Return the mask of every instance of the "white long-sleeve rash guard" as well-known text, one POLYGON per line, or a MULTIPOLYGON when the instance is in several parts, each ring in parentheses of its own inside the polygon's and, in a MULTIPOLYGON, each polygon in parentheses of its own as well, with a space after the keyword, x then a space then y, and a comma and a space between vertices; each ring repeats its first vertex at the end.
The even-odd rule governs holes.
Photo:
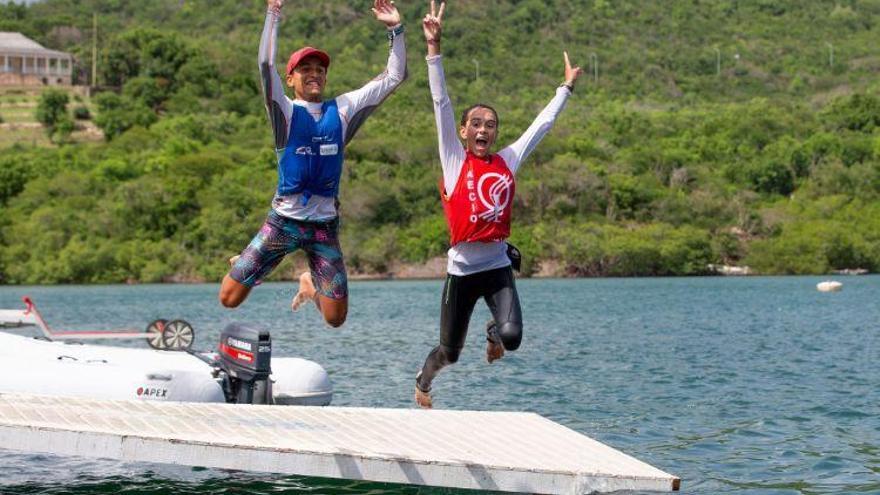
MULTIPOLYGON (((459 139, 458 127, 447 91, 441 56, 427 57, 429 81, 438 133, 439 148, 445 191, 450 194, 455 188, 465 161, 466 152, 459 139)), ((461 242, 449 249, 448 254, 447 272, 452 275, 462 276, 504 267, 511 264, 507 254, 507 242, 461 242)), ((556 119, 564 107, 571 93, 565 86, 557 89, 554 97, 522 135, 512 144, 498 152, 514 176, 520 165, 529 155, 552 127, 556 119)))
MULTIPOLYGON (((275 67, 277 32, 281 14, 273 9, 268 9, 260 43, 258 60, 267 111, 274 135, 276 155, 280 159, 286 147, 292 123, 293 105, 304 107, 318 122, 322 117, 322 104, 290 99, 284 94, 284 84, 275 67)), ((403 33, 395 34, 397 26, 389 28, 391 43, 386 70, 361 88, 336 97, 336 102, 342 125, 342 133, 346 146, 366 119, 406 78, 406 48, 403 33)), ((313 195, 306 204, 302 205, 302 194, 296 194, 280 196, 276 194, 272 203, 273 209, 282 216, 302 221, 326 221, 337 217, 336 198, 332 197, 313 195)))

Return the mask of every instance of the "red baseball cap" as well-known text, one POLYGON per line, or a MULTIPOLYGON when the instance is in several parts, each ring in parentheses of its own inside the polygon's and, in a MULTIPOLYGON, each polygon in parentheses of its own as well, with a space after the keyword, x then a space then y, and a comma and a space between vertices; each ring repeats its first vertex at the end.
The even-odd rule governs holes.
POLYGON ((292 53, 287 64, 287 74, 289 75, 303 59, 310 56, 314 56, 318 57, 325 68, 328 68, 330 64, 330 58, 327 53, 318 49, 308 46, 306 46, 292 53))

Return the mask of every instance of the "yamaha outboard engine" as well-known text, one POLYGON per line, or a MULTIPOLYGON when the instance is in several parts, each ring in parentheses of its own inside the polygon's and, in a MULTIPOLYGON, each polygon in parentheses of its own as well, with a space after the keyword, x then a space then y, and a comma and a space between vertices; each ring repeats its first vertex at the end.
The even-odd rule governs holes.
POLYGON ((224 389, 228 402, 243 404, 272 404, 271 383, 269 379, 271 371, 271 338, 269 332, 253 329, 237 324, 229 324, 222 333, 218 349, 219 357, 219 366, 227 375, 224 381, 224 389))

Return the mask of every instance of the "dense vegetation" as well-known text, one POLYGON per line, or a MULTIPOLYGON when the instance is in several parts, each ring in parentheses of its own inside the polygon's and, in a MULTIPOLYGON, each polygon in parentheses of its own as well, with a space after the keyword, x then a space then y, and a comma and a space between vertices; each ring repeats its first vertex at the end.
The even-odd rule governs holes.
MULTIPOLYGON (((693 0, 648 2, 595 0, 451 0, 443 45, 451 94, 459 109, 480 100, 500 110, 502 144, 517 137, 552 95, 562 76, 562 48, 588 71, 556 126, 519 174, 513 240, 525 254, 527 272, 555 264, 568 275, 677 275, 706 273, 708 264, 748 264, 761 273, 821 273, 840 268, 880 269, 880 61, 877 44, 880 3, 876 0, 693 0)), ((50 47, 75 53, 79 81, 90 81, 92 13, 99 17, 99 85, 111 89, 95 97, 95 119, 107 141, 38 148, 20 145, 0 151, 0 281, 7 283, 57 283, 219 279, 226 270, 225 259, 244 247, 265 217, 276 178, 271 136, 259 93, 256 52, 265 12, 265 1, 199 0, 48 0, 29 6, 0 3, 0 31, 20 31, 50 47)), ((410 78, 370 119, 349 147, 342 193, 343 243, 351 269, 383 273, 398 263, 421 263, 446 251, 446 231, 437 194, 439 169, 419 24, 426 2, 399 1, 408 29, 410 78)), ((307 42, 325 48, 334 56, 327 93, 334 94, 359 86, 383 69, 387 52, 382 26, 370 17, 368 0, 306 2, 287 0, 278 58, 307 42)), ((45 114, 56 125, 70 123, 65 116, 45 114)))

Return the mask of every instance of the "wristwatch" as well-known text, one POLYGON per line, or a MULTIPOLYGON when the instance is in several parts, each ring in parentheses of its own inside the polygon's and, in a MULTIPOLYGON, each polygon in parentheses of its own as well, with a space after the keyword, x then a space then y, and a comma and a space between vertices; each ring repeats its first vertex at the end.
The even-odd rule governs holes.
POLYGON ((405 30, 404 25, 400 22, 395 28, 387 30, 387 36, 390 46, 393 42, 394 38, 399 36, 403 34, 405 30))

